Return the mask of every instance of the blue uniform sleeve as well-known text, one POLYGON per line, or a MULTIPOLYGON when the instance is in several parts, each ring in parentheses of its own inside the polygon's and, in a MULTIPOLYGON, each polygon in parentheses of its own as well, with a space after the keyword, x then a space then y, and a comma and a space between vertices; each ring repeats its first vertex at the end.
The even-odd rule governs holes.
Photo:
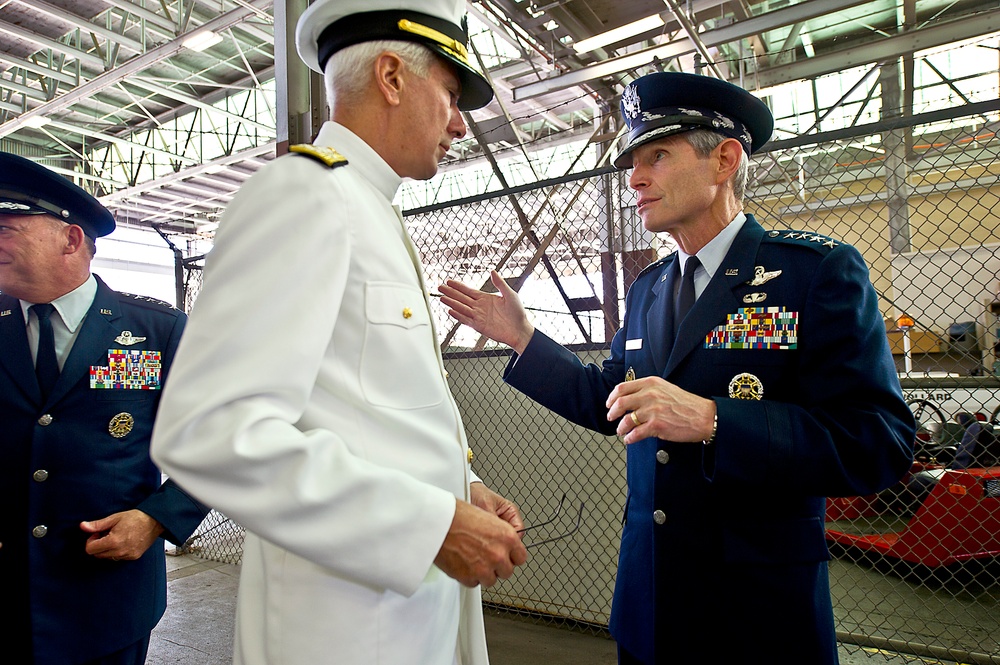
POLYGON ((600 367, 593 363, 584 365, 576 355, 537 329, 523 354, 513 356, 504 371, 503 380, 535 401, 572 422, 603 434, 612 435, 616 433, 617 421, 608 422, 606 403, 609 394, 624 378, 623 362, 624 336, 621 330, 613 338, 611 354, 600 367))

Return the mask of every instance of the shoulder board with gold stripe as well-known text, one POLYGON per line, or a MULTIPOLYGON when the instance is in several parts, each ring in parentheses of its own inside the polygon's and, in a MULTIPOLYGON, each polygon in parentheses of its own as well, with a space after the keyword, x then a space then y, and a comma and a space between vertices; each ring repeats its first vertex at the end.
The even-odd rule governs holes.
POLYGON ((323 163, 328 167, 333 168, 347 164, 348 160, 335 149, 328 147, 321 147, 308 144, 297 144, 289 147, 289 152, 305 155, 323 163))

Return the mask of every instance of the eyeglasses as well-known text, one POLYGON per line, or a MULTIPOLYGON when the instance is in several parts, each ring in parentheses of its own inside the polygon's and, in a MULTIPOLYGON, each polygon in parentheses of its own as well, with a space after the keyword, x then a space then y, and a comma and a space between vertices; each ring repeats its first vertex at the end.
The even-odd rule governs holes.
MULTIPOLYGON (((528 549, 566 538, 576 532, 580 527, 585 506, 585 502, 581 501, 575 524, 568 531, 536 542, 531 543, 525 546, 528 549)), ((548 525, 556 521, 560 514, 566 499, 566 494, 564 493, 552 516, 548 519, 536 524, 519 529, 517 533, 525 533, 531 530, 548 525)))

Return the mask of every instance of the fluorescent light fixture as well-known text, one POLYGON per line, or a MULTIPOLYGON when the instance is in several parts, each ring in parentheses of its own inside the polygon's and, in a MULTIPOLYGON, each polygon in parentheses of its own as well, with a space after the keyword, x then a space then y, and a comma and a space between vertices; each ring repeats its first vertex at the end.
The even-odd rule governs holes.
POLYGON ((200 52, 222 41, 223 37, 214 32, 207 30, 203 30, 194 33, 182 41, 182 46, 194 51, 200 52))
POLYGON ((50 123, 50 119, 44 116, 36 115, 24 119, 21 126, 37 129, 42 127, 50 123))
POLYGON ((580 41, 573 46, 574 50, 579 53, 585 53, 607 45, 621 41, 663 26, 664 22, 658 13, 650 16, 580 41))

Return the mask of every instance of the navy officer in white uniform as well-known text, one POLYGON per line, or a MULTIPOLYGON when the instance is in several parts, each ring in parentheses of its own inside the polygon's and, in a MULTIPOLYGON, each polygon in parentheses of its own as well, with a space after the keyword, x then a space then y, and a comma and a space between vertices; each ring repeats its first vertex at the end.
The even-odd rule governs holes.
POLYGON ((581 364, 578 358, 532 326, 514 291, 494 272, 499 297, 451 281, 440 289, 454 317, 515 350, 503 380, 569 420, 604 433, 621 435, 627 447, 628 496, 610 624, 622 664, 713 662, 828 665, 838 662, 824 532, 825 496, 871 494, 896 482, 911 465, 914 422, 903 398, 867 266, 854 247, 809 231, 767 230, 742 209, 749 155, 769 139, 774 121, 762 101, 729 82, 691 74, 657 73, 635 79, 624 91, 621 107, 629 132, 614 165, 631 170, 630 185, 638 194, 637 211, 649 231, 670 233, 679 250, 644 269, 627 294, 625 319, 602 366, 581 364))
POLYGON ((430 179, 453 141, 466 134, 461 112, 488 104, 493 91, 469 62, 463 0, 318 0, 299 19, 296 44, 304 63, 324 74, 333 115, 310 146, 297 146, 253 176, 225 211, 154 434, 153 457, 186 488, 247 528, 237 606, 235 661, 242 664, 435 665, 486 665, 487 657, 479 587, 510 576, 528 555, 516 530, 523 525, 517 508, 474 480, 463 422, 449 389, 419 259, 393 200, 403 178, 430 179))
POLYGON ((208 510, 170 480, 164 482, 149 456, 149 444, 160 395, 187 317, 162 301, 113 291, 90 271, 96 239, 115 230, 115 218, 93 196, 60 175, 23 157, 0 151, 0 424, 0 507, 0 595, 7 610, 0 631, 4 652, 33 665, 143 665, 151 631, 166 608, 165 538, 180 546, 193 533, 208 510))

